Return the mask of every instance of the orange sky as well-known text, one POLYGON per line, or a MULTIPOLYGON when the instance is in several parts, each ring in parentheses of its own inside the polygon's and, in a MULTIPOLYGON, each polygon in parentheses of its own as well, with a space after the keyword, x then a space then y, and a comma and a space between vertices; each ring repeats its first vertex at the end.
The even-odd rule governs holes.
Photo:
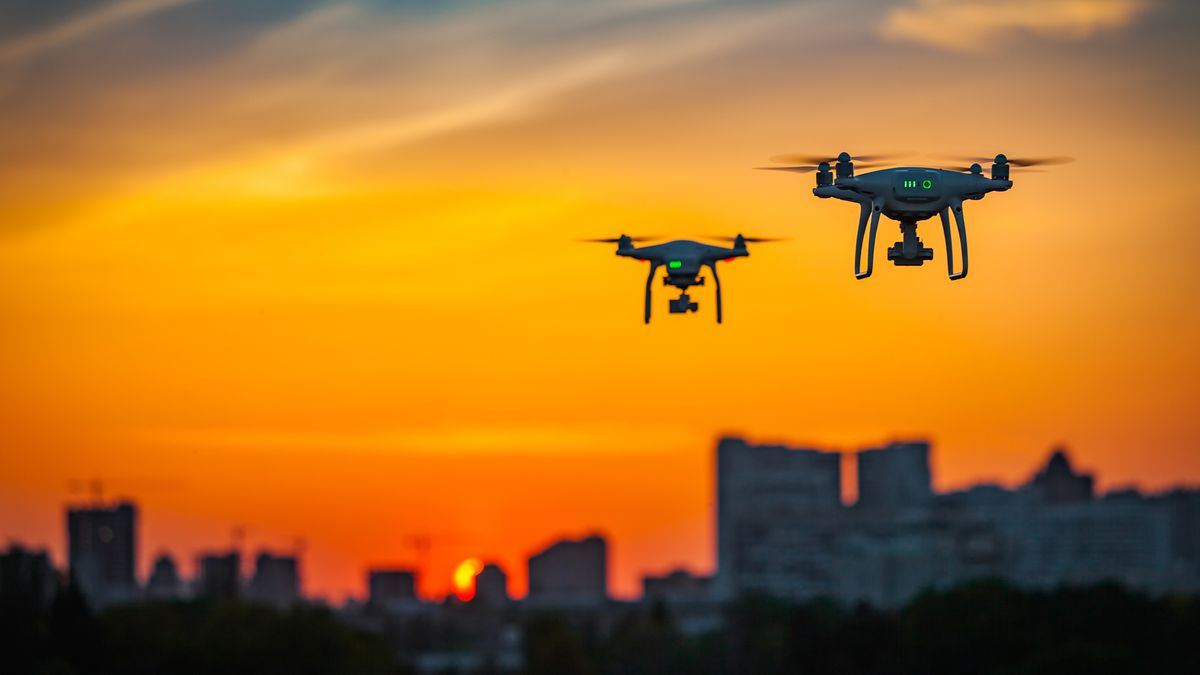
MULTIPOLYGON (((225 0, 117 0, 95 8, 0 23, 0 285, 0 535, 61 551, 68 479, 99 476, 143 506, 143 560, 170 548, 188 569, 197 550, 229 545, 233 526, 245 526, 247 547, 287 548, 303 536, 306 591, 336 598, 362 592, 366 565, 424 563, 423 591, 447 593, 454 565, 470 557, 500 560, 523 593, 524 558, 559 535, 609 534, 615 591, 635 594, 641 573, 712 568, 712 446, 721 433, 849 450, 905 435, 932 437, 937 486, 1025 479, 1053 443, 1064 442, 1103 485, 1200 483, 1197 229, 1190 199, 1197 183, 1196 9, 1185 2, 1119 0, 728 3, 697 0, 452 3, 415 14, 366 3, 289 2, 279 14, 241 15, 225 0), (971 277, 948 283, 937 225, 919 230, 938 258, 920 270, 883 265, 865 282, 852 278, 854 206, 811 197, 811 177, 749 171, 774 153, 836 150, 942 152, 1075 155, 1077 163, 1019 177, 1013 191, 968 204, 971 277), (699 314, 669 317, 660 291, 651 327, 640 323, 645 268, 573 239, 624 233, 693 236, 735 233, 790 237, 723 268, 726 324, 714 325, 710 288, 698 290, 699 314), (428 559, 420 560, 407 537, 430 535, 428 559)), ((881 229, 880 250, 898 234, 891 222, 881 229)))

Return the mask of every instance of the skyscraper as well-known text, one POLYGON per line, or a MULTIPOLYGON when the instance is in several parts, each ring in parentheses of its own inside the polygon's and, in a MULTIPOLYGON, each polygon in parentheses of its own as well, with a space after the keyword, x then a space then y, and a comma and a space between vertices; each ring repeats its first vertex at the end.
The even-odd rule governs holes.
POLYGON ((901 510, 924 507, 930 504, 933 497, 929 459, 929 443, 922 441, 894 442, 881 448, 863 450, 857 454, 858 482, 858 497, 857 508, 865 510, 882 511, 898 514, 901 510))
POLYGON ((202 554, 198 559, 198 566, 199 573, 197 594, 202 597, 216 599, 233 599, 240 595, 241 578, 240 571, 240 555, 236 550, 221 554, 202 554))
POLYGON ((508 583, 507 575, 497 563, 487 563, 475 577, 475 601, 481 604, 492 607, 500 607, 505 605, 509 602, 508 583))
POLYGON ((90 603, 97 607, 133 600, 137 595, 136 562, 136 533, 137 510, 132 502, 121 502, 111 507, 97 506, 68 509, 67 519, 69 571, 90 603))
POLYGON ((758 590, 785 597, 804 597, 829 589, 834 559, 823 530, 829 528, 829 516, 841 510, 841 455, 837 453, 775 445, 752 445, 739 438, 722 438, 717 445, 717 571, 715 589, 718 597, 727 598, 748 590, 758 590))
POLYGON ((417 598, 416 589, 416 575, 414 571, 403 569, 374 569, 368 571, 368 606, 375 610, 384 610, 399 604, 415 602, 417 598))
POLYGON ((0 554, 0 607, 0 611, 16 608, 30 609, 35 611, 47 609, 56 592, 56 575, 45 550, 34 551, 12 544, 7 552, 0 554))
POLYGON ((278 556, 262 550, 256 558, 254 574, 250 582, 249 595, 251 599, 280 608, 290 607, 298 601, 300 596, 300 585, 297 559, 292 556, 278 556))
POLYGON ((603 603, 607 598, 607 544, 604 538, 595 534, 579 540, 560 540, 528 559, 528 602, 535 604, 561 606, 593 605, 603 603))

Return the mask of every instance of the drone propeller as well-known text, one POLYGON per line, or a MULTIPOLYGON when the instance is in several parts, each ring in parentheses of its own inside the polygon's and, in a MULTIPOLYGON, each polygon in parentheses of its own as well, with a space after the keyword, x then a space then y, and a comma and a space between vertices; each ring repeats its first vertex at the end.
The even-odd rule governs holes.
POLYGON ((903 156, 903 153, 878 154, 866 155, 850 155, 846 153, 828 155, 798 154, 784 154, 771 157, 771 161, 788 164, 816 165, 822 163, 835 163, 845 155, 850 161, 859 162, 875 162, 888 160, 903 156))
MULTIPOLYGON (((800 173, 807 173, 819 170, 821 167, 818 165, 797 165, 795 166, 774 166, 754 167, 760 170, 767 170, 784 171, 800 173)), ((884 163, 868 163, 856 165, 856 168, 861 169, 875 168, 887 165, 884 163)))
MULTIPOLYGON (((1011 172, 1022 173, 1046 173, 1046 170, 1020 167, 1014 165, 1010 170, 1011 172)), ((942 166, 937 168, 967 173, 974 173, 971 166, 942 166)))
POLYGON ((1018 158, 1011 157, 1001 154, 991 157, 944 155, 938 157, 942 158, 968 162, 991 163, 1006 163, 1014 167, 1024 168, 1038 166, 1045 166, 1066 164, 1075 161, 1073 157, 1060 156, 1033 158, 1024 157, 1018 158))
POLYGON ((736 242, 739 238, 746 243, 764 243, 788 241, 791 238, 770 238, 735 236, 722 236, 713 236, 709 238, 721 241, 736 242))
POLYGON ((634 237, 623 235, 616 238, 579 239, 575 241, 586 243, 619 243, 623 240, 634 242, 642 242, 662 238, 657 236, 638 236, 634 237))

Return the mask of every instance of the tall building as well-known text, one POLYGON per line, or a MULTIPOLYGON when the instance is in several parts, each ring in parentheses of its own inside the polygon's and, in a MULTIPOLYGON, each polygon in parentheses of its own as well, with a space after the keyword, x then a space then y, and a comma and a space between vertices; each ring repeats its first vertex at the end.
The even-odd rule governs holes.
POLYGON ((841 455, 837 453, 775 445, 752 445, 739 438, 722 438, 717 445, 717 569, 715 589, 719 598, 729 598, 746 591, 760 591, 786 597, 809 597, 831 587, 834 561, 829 541, 830 516, 841 512, 841 455))
POLYGON ((279 556, 263 551, 256 558, 254 575, 251 579, 248 594, 252 600, 268 604, 278 608, 286 608, 296 604, 300 597, 300 584, 297 559, 292 556, 279 556))
POLYGON ((182 594, 182 585, 175 561, 169 554, 163 553, 155 561, 146 585, 146 594, 149 599, 156 600, 168 600, 180 598, 182 594))
POLYGON ((8 551, 0 554, 0 611, 17 608, 38 611, 48 609, 56 590, 56 575, 45 550, 32 551, 13 543, 8 551))
POLYGON ((894 442, 881 448, 863 450, 857 454, 858 492, 857 509, 897 512, 901 510, 926 507, 930 504, 933 496, 929 458, 929 443, 921 441, 908 442, 894 442))
POLYGON ((390 607, 417 601, 416 586, 416 573, 410 570, 402 569, 374 569, 368 571, 368 606, 375 610, 385 610, 390 607))
POLYGON ((487 563, 475 578, 475 602, 491 607, 501 607, 509 603, 510 597, 508 591, 508 580, 507 575, 497 563, 487 563))
POLYGON ((559 540, 546 549, 530 557, 528 561, 528 601, 533 604, 561 606, 593 605, 603 603, 607 598, 607 544, 605 539, 597 534, 578 540, 559 540))
POLYGON ((220 554, 215 553, 199 555, 197 567, 199 572, 197 587, 197 596, 212 599, 234 599, 240 595, 241 580, 240 569, 240 555, 236 550, 220 554))
POLYGON ((130 601, 136 598, 138 589, 136 575, 137 508, 132 502, 121 502, 110 507, 96 506, 67 509, 67 522, 69 571, 90 603, 98 607, 130 601))

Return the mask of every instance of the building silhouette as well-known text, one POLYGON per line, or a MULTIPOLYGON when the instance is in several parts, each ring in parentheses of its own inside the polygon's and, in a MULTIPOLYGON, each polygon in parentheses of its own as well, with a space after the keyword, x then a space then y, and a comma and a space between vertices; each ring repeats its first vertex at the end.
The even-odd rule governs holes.
POLYGON ((929 442, 914 442, 894 442, 881 448, 860 451, 856 457, 857 469, 858 499, 856 505, 859 509, 895 511, 903 509, 926 509, 932 501, 933 494, 929 461, 929 442))
POLYGON ((1049 589, 1061 585, 1112 581, 1150 592, 1200 589, 1200 490, 1181 490, 1147 497, 1132 489, 1095 497, 1093 476, 1073 470, 1065 450, 1057 449, 1025 485, 1012 489, 983 483, 958 492, 935 494, 931 488, 927 442, 900 442, 858 453, 859 501, 852 509, 833 503, 830 494, 837 467, 832 453, 752 445, 738 439, 722 439, 717 448, 718 598, 728 599, 750 591, 799 600, 827 597, 849 604, 863 602, 886 608, 902 606, 924 590, 949 587, 974 578, 1001 578, 1021 587, 1049 589))
POLYGON ((533 604, 548 606, 582 606, 603 604, 607 598, 607 542, 602 536, 594 534, 579 540, 564 539, 556 542, 544 550, 530 557, 528 561, 528 590, 527 601, 533 604))
POLYGON ((507 575, 497 563, 487 563, 475 578, 475 591, 474 602, 491 607, 502 607, 508 604, 510 600, 507 575))
POLYGON ((196 596, 209 599, 234 599, 239 597, 241 592, 240 555, 236 550, 223 553, 213 553, 201 554, 197 560, 198 578, 196 584, 196 596))
POLYGON ((146 585, 146 598, 154 600, 169 600, 181 598, 183 589, 182 582, 174 559, 168 553, 163 553, 156 558, 146 585))
POLYGON ((6 552, 0 554, 0 614, 7 610, 26 609, 36 612, 48 608, 55 595, 57 575, 45 550, 31 550, 13 543, 6 552))
POLYGON ((294 605, 300 600, 300 582, 297 558, 293 556, 279 556, 263 550, 256 557, 254 574, 250 581, 248 595, 251 600, 271 605, 277 608, 286 608, 294 605))
POLYGON ((67 512, 68 556, 69 572, 91 605, 98 607, 132 601, 138 597, 138 584, 136 574, 137 532, 137 510, 134 504, 126 501, 108 507, 101 505, 71 508, 67 512))
POLYGON ((676 569, 662 576, 647 575, 642 578, 643 592, 643 598, 648 601, 662 601, 669 604, 699 601, 706 601, 711 597, 712 587, 712 577, 695 575, 684 569, 676 569))
POLYGON ((1088 502, 1094 498, 1094 480, 1091 474, 1075 473, 1063 448, 1055 448, 1046 466, 1033 477, 1030 486, 1040 497, 1045 502, 1056 504, 1088 502))
POLYGON ((416 586, 416 574, 413 570, 401 569, 374 569, 368 571, 368 608, 381 611, 417 601, 416 586))
POLYGON ((841 509, 841 456, 835 453, 776 445, 752 445, 739 438, 723 438, 718 442, 716 454, 717 528, 717 571, 714 588, 719 598, 728 598, 752 590, 785 597, 801 597, 815 594, 829 585, 829 561, 821 540, 830 516, 841 509))

